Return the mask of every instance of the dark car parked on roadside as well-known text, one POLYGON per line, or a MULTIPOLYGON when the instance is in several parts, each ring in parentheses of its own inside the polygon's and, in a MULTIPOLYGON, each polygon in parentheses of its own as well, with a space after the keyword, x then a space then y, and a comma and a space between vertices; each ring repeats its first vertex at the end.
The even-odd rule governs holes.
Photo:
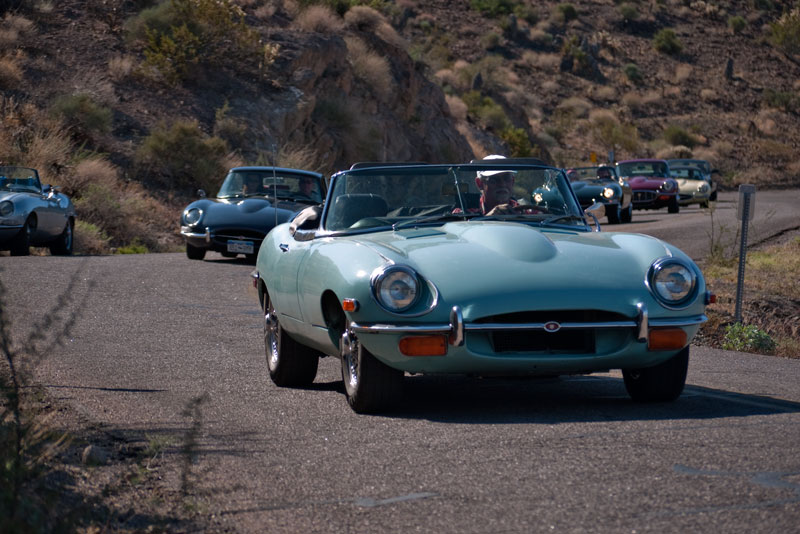
POLYGON ((41 183, 38 171, 32 168, 17 166, 0 166, 0 250, 9 250, 12 256, 28 255, 31 246, 47 246, 53 255, 71 255, 73 250, 73 232, 75 221, 75 210, 70 198, 60 192, 59 188, 41 183))
POLYGON ((677 181, 670 176, 670 169, 667 161, 660 159, 636 159, 616 162, 617 174, 621 177, 627 179, 633 191, 633 209, 660 209, 667 206, 669 213, 676 213, 680 212, 679 195, 679 189, 677 181))
POLYGON ((294 214, 310 205, 321 204, 326 194, 326 184, 321 174, 305 170, 274 167, 233 167, 228 173, 216 197, 208 198, 200 191, 201 198, 186 207, 181 216, 181 233, 186 241, 186 254, 189 259, 202 260, 208 250, 216 251, 226 257, 234 257, 243 253, 248 259, 254 259, 265 236, 273 227, 289 220, 294 214))

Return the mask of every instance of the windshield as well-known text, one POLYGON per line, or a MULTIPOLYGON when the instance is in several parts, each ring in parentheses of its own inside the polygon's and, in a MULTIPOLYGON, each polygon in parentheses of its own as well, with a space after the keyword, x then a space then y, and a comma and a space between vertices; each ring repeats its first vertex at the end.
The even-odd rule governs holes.
POLYGON ((229 172, 220 189, 217 198, 238 198, 254 196, 267 196, 274 197, 277 191, 278 199, 288 199, 313 202, 317 203, 322 202, 322 188, 321 179, 313 175, 293 174, 278 170, 273 174, 272 169, 237 169, 229 172))
POLYGON ((625 177, 640 176, 655 177, 668 177, 667 166, 666 162, 656 161, 637 161, 635 162, 622 162, 617 164, 618 175, 625 177))
POLYGON ((42 193, 41 185, 38 174, 34 169, 22 167, 4 166, 0 168, 0 190, 24 192, 42 193))
POLYGON ((575 201, 564 173, 558 169, 506 163, 492 167, 487 164, 411 166, 355 169, 337 174, 333 180, 324 226, 329 231, 400 228, 420 224, 440 224, 449 220, 511 220, 530 223, 587 228, 581 209, 575 201))

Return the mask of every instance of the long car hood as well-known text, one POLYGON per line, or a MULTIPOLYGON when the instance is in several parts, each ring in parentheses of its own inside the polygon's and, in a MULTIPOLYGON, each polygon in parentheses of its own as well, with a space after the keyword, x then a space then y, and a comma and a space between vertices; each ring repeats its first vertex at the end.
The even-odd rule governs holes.
POLYGON ((213 228, 228 227, 237 227, 259 229, 268 229, 274 226, 277 212, 277 219, 279 223, 286 222, 291 215, 307 206, 307 204, 284 201, 279 202, 276 209, 269 200, 261 198, 236 199, 229 200, 209 199, 200 200, 191 204, 186 208, 198 207, 202 209, 204 213, 200 226, 213 228))
POLYGON ((602 195, 602 193, 607 187, 611 187, 612 184, 608 182, 596 181, 580 181, 572 183, 572 187, 579 198, 598 197, 598 201, 602 195))
POLYGON ((534 309, 539 301, 566 308, 576 306, 586 307, 588 301, 601 308, 608 301, 621 299, 628 295, 632 307, 644 291, 644 279, 651 262, 657 258, 670 255, 670 251, 662 241, 641 234, 584 232, 554 229, 545 230, 517 223, 489 222, 481 224, 456 222, 436 228, 413 229, 375 234, 358 240, 392 261, 411 265, 425 278, 435 283, 444 302, 466 306, 475 305, 488 315, 493 308, 509 311, 508 302, 516 301, 522 309, 534 309))
POLYGON ((633 190, 652 190, 657 189, 665 182, 666 178, 653 178, 641 176, 635 176, 628 179, 630 185, 633 190))

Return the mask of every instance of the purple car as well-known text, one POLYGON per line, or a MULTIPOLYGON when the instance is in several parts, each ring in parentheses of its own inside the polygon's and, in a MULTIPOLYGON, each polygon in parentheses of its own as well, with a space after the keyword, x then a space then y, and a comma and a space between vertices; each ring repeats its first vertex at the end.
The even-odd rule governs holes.
POLYGON ((666 206, 669 213, 678 213, 680 208, 679 201, 679 190, 677 181, 670 177, 670 169, 666 160, 656 159, 637 159, 617 162, 617 175, 628 180, 633 193, 633 209, 659 209, 666 206))

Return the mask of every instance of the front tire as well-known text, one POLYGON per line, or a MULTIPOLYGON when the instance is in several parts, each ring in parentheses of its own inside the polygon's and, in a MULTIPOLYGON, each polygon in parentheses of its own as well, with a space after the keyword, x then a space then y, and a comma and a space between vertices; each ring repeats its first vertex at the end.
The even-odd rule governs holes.
POLYGON ((188 243, 186 245, 186 253, 188 258, 192 260, 203 260, 205 256, 206 252, 206 248, 196 247, 188 243))
POLYGON ((30 246, 31 240, 35 227, 35 220, 30 216, 25 222, 24 226, 13 240, 11 244, 10 251, 10 256, 26 256, 30 254, 30 246))
MULTIPOLYGON (((620 205, 616 204, 614 208, 609 212, 607 212, 607 216, 608 224, 619 224, 620 222, 621 214, 620 205)), ((608 209, 608 206, 605 207, 608 209)))
POLYGON ((630 223, 632 220, 633 206, 632 201, 628 206, 628 208, 623 211, 621 215, 621 221, 624 223, 630 223))
POLYGON ((674 357, 656 366, 642 369, 622 369, 625 386, 628 393, 633 400, 639 402, 670 402, 678 398, 684 389, 688 367, 689 353, 689 347, 686 347, 674 357))
POLYGON ((403 372, 392 368, 384 364, 374 357, 360 342, 353 334, 345 331, 341 340, 341 353, 342 375, 348 403, 355 412, 360 414, 377 413, 393 407, 398 403, 402 395, 403 372))
POLYGON ((51 255, 72 255, 73 251, 74 234, 73 223, 70 219, 67 224, 64 230, 54 243, 49 246, 51 255))
POLYGON ((679 200, 677 195, 676 195, 669 200, 668 209, 668 213, 679 213, 680 209, 679 200))
POLYGON ((266 305, 264 315, 264 333, 265 351, 270 377, 275 384, 280 387, 301 387, 310 385, 314 380, 317 374, 319 358, 318 354, 311 349, 295 341, 284 331, 280 323, 276 312, 268 296, 265 294, 266 305))

